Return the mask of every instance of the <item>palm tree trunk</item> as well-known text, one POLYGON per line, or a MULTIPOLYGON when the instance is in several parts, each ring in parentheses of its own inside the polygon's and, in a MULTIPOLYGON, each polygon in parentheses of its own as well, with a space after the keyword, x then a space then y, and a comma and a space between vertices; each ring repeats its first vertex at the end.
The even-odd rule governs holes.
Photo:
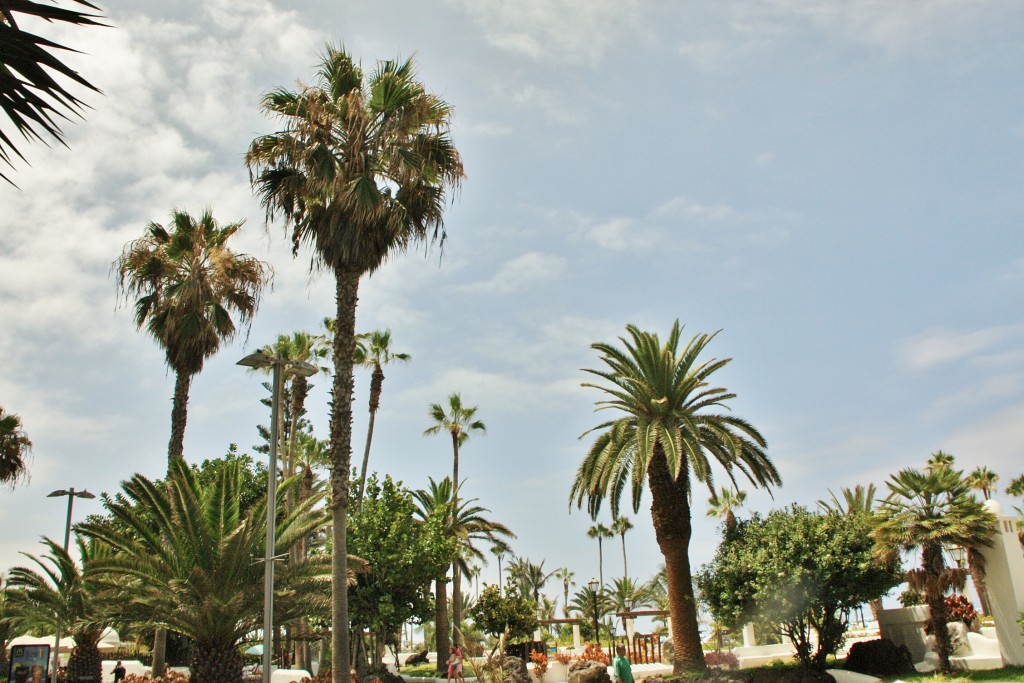
POLYGON ((335 369, 331 401, 331 498, 329 504, 332 515, 332 652, 333 656, 332 683, 349 683, 350 662, 349 631, 350 624, 347 594, 347 526, 349 475, 351 464, 351 444, 353 384, 353 357, 355 342, 355 320, 360 272, 336 272, 336 300, 337 306, 335 336, 333 342, 333 357, 335 369))
POLYGON ((943 591, 939 589, 941 575, 945 568, 941 546, 935 545, 930 546, 926 545, 922 551, 922 566, 927 573, 925 596, 925 600, 929 607, 929 627, 935 640, 935 651, 940 661, 940 672, 945 673, 951 672, 950 656, 952 652, 952 646, 947 625, 948 617, 943 591))
POLYGON ((604 587, 603 574, 603 539, 599 534, 598 538, 599 546, 599 575, 600 587, 603 588, 604 587))
MULTIPOLYGON (((284 468, 285 480, 295 475, 295 451, 297 439, 298 424, 304 411, 304 403, 309 391, 309 385, 306 376, 294 375, 291 379, 291 402, 289 430, 287 436, 288 440, 284 468)), ((289 635, 301 636, 296 639, 289 638, 289 645, 294 651, 296 665, 300 669, 308 670, 309 649, 308 642, 303 637, 308 629, 302 617, 289 625, 289 635)), ((304 558, 304 543, 295 543, 289 550, 289 561, 293 567, 304 558)), ((290 514, 296 507, 300 499, 301 490, 297 491, 294 486, 287 493, 287 510, 290 514)))
POLYGON ((628 568, 626 551, 625 540, 625 531, 620 534, 621 538, 624 568, 624 578, 628 578, 628 568))
POLYGON ((237 645, 234 641, 219 641, 217 642, 196 642, 195 647, 195 654, 190 664, 190 679, 199 683, 236 683, 242 680, 242 672, 244 661, 237 645))
MULTIPOLYGON (((459 648, 463 648, 464 644, 461 631, 462 619, 460 557, 461 559, 461 547, 457 547, 455 560, 452 569, 452 616, 453 640, 459 648)), ((453 483, 452 529, 459 506, 459 437, 454 431, 452 435, 453 447, 453 483)))
POLYGON ((670 617, 672 625, 674 656, 673 674, 679 676, 687 672, 702 672, 707 670, 700 639, 688 551, 692 530, 687 484, 688 472, 685 468, 674 481, 670 474, 661 447, 656 445, 648 470, 648 481, 652 495, 651 514, 658 544, 665 559, 670 617))
POLYGON ((152 670, 153 678, 162 678, 165 670, 166 656, 166 646, 167 630, 164 628, 157 628, 154 633, 154 637, 152 653, 152 670))
POLYGON ((171 433, 168 448, 168 463, 178 457, 183 457, 183 442, 187 419, 187 406, 189 395, 191 375, 181 370, 176 370, 176 378, 173 398, 171 420, 171 433))
POLYGON ((446 591, 446 576, 440 576, 435 581, 435 639, 437 655, 437 671, 442 672, 447 669, 442 665, 448 658, 451 644, 448 631, 448 607, 446 591))
POLYGON ((368 464, 375 424, 375 416, 378 409, 384 376, 381 366, 376 364, 372 375, 369 405, 370 414, 361 470, 358 503, 358 508, 361 512, 367 474, 368 464))

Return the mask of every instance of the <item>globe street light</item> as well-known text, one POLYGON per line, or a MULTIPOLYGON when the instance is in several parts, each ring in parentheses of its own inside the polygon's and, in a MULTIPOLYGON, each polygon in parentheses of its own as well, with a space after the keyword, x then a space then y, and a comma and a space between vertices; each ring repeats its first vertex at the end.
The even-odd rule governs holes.
POLYGON ((594 629, 597 647, 601 647, 600 641, 598 615, 598 591, 600 584, 596 578, 592 578, 588 583, 588 586, 592 592, 594 623, 594 629))
POLYGON ((287 360, 261 350, 250 354, 237 362, 238 365, 253 368, 273 368, 272 399, 272 418, 268 473, 264 591, 264 613, 262 667, 262 683, 270 683, 273 624, 273 595, 276 528, 277 467, 279 432, 279 417, 282 389, 282 375, 286 373, 307 377, 316 373, 317 369, 314 365, 300 361, 287 360))
MULTIPOLYGON (((73 501, 76 496, 85 499, 94 499, 95 495, 86 490, 76 491, 73 487, 66 490, 57 490, 50 493, 47 497, 58 497, 67 496, 68 500, 67 513, 63 548, 66 553, 68 550, 70 537, 72 518, 73 501)), ((55 640, 53 662, 53 669, 51 679, 52 683, 56 683, 57 679, 57 672, 59 665, 59 644, 61 637, 61 628, 60 615, 57 613, 55 640)))

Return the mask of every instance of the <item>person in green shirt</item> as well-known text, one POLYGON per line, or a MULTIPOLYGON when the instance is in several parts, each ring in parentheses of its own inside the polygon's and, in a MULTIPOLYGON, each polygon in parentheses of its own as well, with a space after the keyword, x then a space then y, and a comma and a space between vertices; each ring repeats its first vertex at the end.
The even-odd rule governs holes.
POLYGON ((634 683, 630 662, 627 656, 625 647, 620 645, 616 647, 616 656, 613 661, 614 677, 614 683, 634 683))

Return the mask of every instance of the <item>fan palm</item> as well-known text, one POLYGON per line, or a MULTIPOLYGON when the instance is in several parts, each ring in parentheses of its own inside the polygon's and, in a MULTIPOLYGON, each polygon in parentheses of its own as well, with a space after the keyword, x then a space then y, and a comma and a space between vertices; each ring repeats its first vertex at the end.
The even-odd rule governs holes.
POLYGON ((984 500, 989 500, 992 494, 997 492, 996 485, 999 479, 999 475, 983 466, 979 466, 967 476, 967 482, 970 487, 981 492, 984 500))
POLYGON ((712 493, 708 500, 707 516, 723 519, 727 531, 735 528, 736 522, 735 511, 743 505, 748 494, 744 491, 722 486, 719 493, 712 493))
POLYGON ((39 568, 15 567, 10 571, 4 617, 21 631, 43 630, 51 633, 60 625, 76 642, 68 663, 68 678, 73 681, 87 676, 98 681, 101 673, 101 657, 97 646, 105 629, 110 625, 112 612, 107 608, 111 595, 104 596, 101 583, 87 574, 90 566, 107 554, 107 550, 93 542, 85 542, 80 536, 76 536, 75 545, 82 562, 81 570, 63 546, 45 537, 43 542, 49 552, 41 558, 25 554, 39 568))
MULTIPOLYGON (((446 432, 451 438, 453 453, 453 467, 451 500, 454 514, 459 505, 459 465, 460 447, 469 439, 471 432, 483 432, 487 429, 483 422, 475 419, 478 406, 464 406, 459 393, 453 393, 448 398, 447 412, 442 404, 431 404, 428 415, 435 423, 424 431, 424 435, 434 435, 446 432)), ((453 608, 452 619, 455 630, 455 639, 460 646, 464 646, 458 630, 462 622, 461 589, 461 572, 460 567, 457 562, 453 567, 452 583, 453 597, 453 608)))
POLYGON ((205 361, 216 353, 224 342, 231 340, 239 332, 232 315, 245 327, 251 323, 270 272, 269 266, 254 257, 233 253, 226 242, 241 229, 241 222, 220 226, 208 208, 197 218, 182 210, 173 210, 168 228, 151 221, 144 236, 127 244, 114 266, 118 274, 118 286, 127 298, 138 297, 134 304, 136 325, 150 334, 164 351, 167 365, 176 374, 168 455, 169 463, 183 456, 183 442, 187 419, 187 407, 191 379, 202 370, 205 361))
MULTIPOLYGON (((488 519, 484 515, 488 510, 476 504, 476 499, 460 500, 456 503, 454 490, 450 479, 446 478, 439 482, 430 477, 428 488, 414 491, 413 496, 417 504, 419 518, 425 520, 437 510, 448 510, 447 533, 458 540, 457 555, 452 565, 467 572, 471 561, 487 562, 484 553, 477 547, 477 543, 483 541, 489 543, 493 552, 496 547, 507 553, 509 549, 506 539, 515 538, 515 534, 504 524, 488 519)), ((448 652, 450 645, 445 576, 438 576, 435 582, 435 637, 438 652, 448 652)), ((461 625, 461 613, 456 613, 455 608, 462 601, 454 599, 455 594, 453 585, 452 615, 455 637, 459 638, 461 625)))
POLYGON ((603 539, 610 538, 615 534, 612 531, 601 523, 597 523, 589 528, 587 532, 588 537, 596 539, 599 545, 599 580, 602 587, 604 586, 603 575, 603 539))
MULTIPOLYGON (((240 469, 237 462, 223 467, 218 478, 205 487, 194 471, 178 458, 164 484, 156 483, 138 474, 122 484, 122 493, 104 502, 110 518, 88 521, 78 526, 79 532, 111 548, 111 555, 90 564, 90 575, 127 581, 129 602, 121 606, 127 620, 141 625, 170 628, 195 640, 194 655, 190 665, 192 679, 215 683, 240 681, 243 661, 237 644, 248 634, 263 624, 263 593, 252 588, 262 584, 267 503, 265 496, 247 511, 240 506, 240 469)), ((284 622, 310 610, 326 615, 326 601, 316 602, 326 586, 324 563, 315 558, 283 566, 275 580, 275 619, 284 622)), ((317 508, 318 499, 313 497, 277 520, 276 548, 282 552, 326 523, 326 512, 317 508)), ((289 479, 278 491, 282 498, 295 482, 289 479)))
POLYGON ((616 516, 612 522, 611 531, 619 535, 621 540, 624 568, 624 572, 623 577, 628 577, 628 567, 625 540, 625 534, 634 527, 630 519, 624 516, 616 516))
MULTIPOLYGON (((69 114, 80 115, 86 105, 68 91, 53 75, 58 75, 98 93, 97 88, 57 57, 51 50, 70 50, 64 46, 24 30, 19 24, 23 17, 79 25, 105 26, 97 20, 99 15, 76 9, 68 9, 29 0, 0 0, 0 109, 25 139, 45 141, 44 134, 65 145, 59 119, 67 120, 69 114)), ((8 166, 12 166, 12 154, 25 159, 8 135, 0 129, 0 157, 8 166)), ((85 0, 71 0, 81 7, 99 11, 98 7, 85 0)), ((10 182, 1 172, 0 177, 10 182)))
POLYGON ((571 571, 568 567, 556 569, 553 573, 554 577, 562 582, 563 586, 563 601, 564 615, 567 619, 569 615, 569 591, 571 586, 576 584, 573 580, 575 576, 575 572, 571 571))
POLYGON ((369 410, 370 414, 360 476, 358 495, 358 506, 361 511, 376 414, 379 408, 384 378, 383 366, 397 361, 406 362, 412 358, 409 354, 391 351, 391 330, 378 330, 359 337, 354 358, 354 364, 372 369, 369 399, 369 410))
MULTIPOLYGON (((330 429, 332 469, 331 488, 333 574, 332 653, 349 653, 347 592, 345 586, 347 516, 351 457, 351 435, 356 303, 360 278, 377 270, 388 257, 415 244, 445 240, 443 214, 447 190, 457 186, 463 175, 462 162, 448 135, 452 108, 444 101, 429 92, 416 80, 412 62, 382 61, 368 77, 344 50, 328 45, 318 70, 316 83, 293 92, 280 88, 264 95, 261 109, 282 122, 283 130, 254 139, 245 158, 269 220, 279 216, 290 226, 294 252, 305 242, 314 249, 315 262, 335 274, 336 328, 333 340, 334 375, 330 429)), ((347 679, 347 666, 335 666, 332 674, 336 683, 347 679)))
POLYGON ((28 476, 27 460, 33 445, 23 429, 21 418, 17 414, 7 413, 0 405, 0 484, 14 485, 28 476))
POLYGON ((878 555, 885 557, 904 551, 921 551, 921 567, 907 572, 907 580, 911 589, 923 593, 930 610, 930 629, 935 638, 935 647, 943 671, 950 671, 951 642, 946 626, 947 614, 944 595, 952 587, 963 587, 967 570, 947 567, 944 560, 944 547, 957 546, 971 549, 990 545, 996 519, 972 495, 960 472, 946 464, 924 470, 902 469, 886 483, 891 493, 879 504, 872 533, 878 555))
POLYGON ((691 476, 713 490, 711 461, 717 461, 736 486, 735 475, 738 470, 755 486, 779 485, 780 476, 765 452, 765 439, 748 421, 720 411, 734 395, 725 389, 708 385, 713 373, 728 364, 728 360, 699 361, 700 355, 714 335, 696 335, 680 350, 682 328, 677 320, 664 344, 655 333, 644 332, 632 325, 626 327, 630 339, 620 338, 624 349, 605 343, 594 344, 607 370, 586 370, 607 384, 584 384, 606 393, 608 398, 598 402, 598 409, 610 409, 622 414, 587 431, 599 433, 576 473, 570 499, 596 517, 605 498, 609 498, 613 515, 617 515, 623 490, 629 485, 634 513, 638 511, 645 480, 652 496, 651 511, 656 538, 666 563, 675 655, 674 672, 703 671, 706 667, 701 646, 688 552, 691 533, 691 476))

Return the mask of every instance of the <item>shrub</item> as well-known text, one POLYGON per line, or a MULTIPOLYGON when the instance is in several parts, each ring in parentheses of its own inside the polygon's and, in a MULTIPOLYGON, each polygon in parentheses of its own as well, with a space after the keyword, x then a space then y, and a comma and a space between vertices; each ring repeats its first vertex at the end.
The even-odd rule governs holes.
POLYGON ((561 653, 556 651, 553 656, 556 661, 564 665, 568 665, 572 661, 573 657, 566 653, 561 653))
POLYGON ((924 601, 922 594, 916 591, 910 590, 909 589, 902 592, 899 597, 898 600, 903 607, 909 607, 923 605, 924 601))
POLYGON ((851 647, 845 665, 847 670, 878 677, 893 677, 911 674, 915 672, 911 654, 904 644, 897 647, 890 639, 879 639, 871 641, 856 643, 851 647))
POLYGON ((979 617, 972 603, 964 595, 952 595, 945 598, 946 607, 948 616, 948 621, 953 622, 962 621, 969 627, 979 617))
POLYGON ((705 653, 705 660, 708 667, 723 668, 736 671, 739 667, 739 662, 737 657, 734 653, 727 651, 711 651, 705 653))
POLYGON ((588 660, 602 663, 606 666, 610 666, 610 655, 604 652, 600 646, 594 643, 588 643, 586 648, 579 658, 582 662, 588 660))
POLYGON ((545 653, 537 651, 530 652, 530 659, 534 665, 533 675, 540 681, 542 680, 548 666, 548 659, 545 653))

